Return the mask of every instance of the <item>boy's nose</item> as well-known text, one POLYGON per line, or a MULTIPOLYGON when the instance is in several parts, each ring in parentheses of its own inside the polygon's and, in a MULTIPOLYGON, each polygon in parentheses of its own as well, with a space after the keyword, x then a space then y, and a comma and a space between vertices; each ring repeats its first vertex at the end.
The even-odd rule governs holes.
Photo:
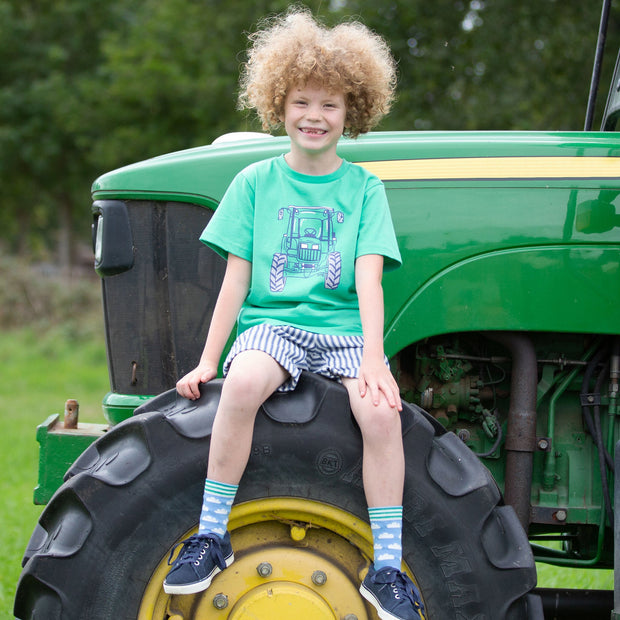
POLYGON ((307 110, 306 115, 308 119, 320 119, 321 115, 320 110, 320 106, 309 106, 307 110))

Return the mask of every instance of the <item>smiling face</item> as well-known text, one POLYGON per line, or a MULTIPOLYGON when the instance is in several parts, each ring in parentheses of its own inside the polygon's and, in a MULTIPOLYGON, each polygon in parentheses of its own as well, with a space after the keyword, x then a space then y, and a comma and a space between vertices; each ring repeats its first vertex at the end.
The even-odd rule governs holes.
POLYGON ((287 94, 284 106, 284 124, 286 132, 291 140, 291 157, 289 163, 295 167, 293 162, 310 161, 316 162, 321 161, 325 168, 330 168, 341 162, 336 153, 336 146, 345 129, 346 108, 343 92, 329 92, 315 84, 308 84, 302 87, 293 87, 287 94))

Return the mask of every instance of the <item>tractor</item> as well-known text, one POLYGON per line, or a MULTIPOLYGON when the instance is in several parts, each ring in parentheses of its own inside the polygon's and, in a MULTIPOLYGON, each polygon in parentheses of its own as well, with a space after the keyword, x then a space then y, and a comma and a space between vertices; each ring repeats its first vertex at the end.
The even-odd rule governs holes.
MULTIPOLYGON (((403 396, 402 430, 406 456, 404 508, 404 567, 418 586, 431 620, 536 620, 544 618, 620 618, 620 582, 614 592, 537 588, 535 561, 569 567, 613 568, 620 560, 620 525, 613 519, 620 494, 614 473, 619 458, 620 314, 620 135, 614 131, 620 112, 620 95, 614 87, 608 99, 601 131, 549 132, 379 132, 340 141, 340 155, 383 179, 403 260, 402 268, 385 274, 385 349, 403 396)), ((13 611, 19 620, 137 620, 241 619, 370 620, 377 617, 356 589, 373 553, 361 476, 361 439, 341 384, 306 372, 294 393, 272 395, 257 415, 251 456, 229 523, 237 562, 201 594, 180 596, 165 595, 162 586, 172 548, 196 529, 211 435, 222 379, 204 384, 199 401, 186 401, 173 389, 178 378, 196 366, 225 269, 224 260, 197 240, 235 174, 250 163, 286 152, 287 138, 240 135, 205 146, 158 157, 104 174, 94 182, 92 212, 95 268, 101 279, 111 391, 103 399, 104 422, 90 425, 75 419, 76 402, 68 402, 66 419, 54 414, 39 426, 40 473, 34 501, 46 505, 25 552, 13 611)), ((339 223, 335 212, 310 213, 290 206, 289 228, 273 279, 276 287, 309 269, 329 269, 331 228, 339 223)))
POLYGON ((325 287, 329 289, 336 289, 340 281, 341 267, 340 253, 335 251, 336 239, 334 232, 334 216, 339 224, 344 221, 344 214, 329 207, 290 207, 279 210, 278 219, 282 220, 287 213, 288 217, 286 232, 283 236, 281 252, 274 254, 270 272, 270 289, 274 292, 283 291, 287 276, 306 278, 318 274, 323 275, 325 287))

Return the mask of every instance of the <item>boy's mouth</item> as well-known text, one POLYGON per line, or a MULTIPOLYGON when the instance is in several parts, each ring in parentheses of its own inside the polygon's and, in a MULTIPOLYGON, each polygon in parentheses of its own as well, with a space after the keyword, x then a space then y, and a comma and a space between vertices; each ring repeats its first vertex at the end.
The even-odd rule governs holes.
POLYGON ((322 129, 316 128, 307 128, 303 127, 299 130, 303 133, 313 135, 322 135, 326 133, 327 133, 327 131, 322 129))

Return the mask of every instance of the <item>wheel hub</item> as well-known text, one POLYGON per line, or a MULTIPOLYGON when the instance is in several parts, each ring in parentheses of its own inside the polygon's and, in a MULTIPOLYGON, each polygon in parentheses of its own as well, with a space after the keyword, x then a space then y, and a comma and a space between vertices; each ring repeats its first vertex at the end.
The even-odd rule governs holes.
POLYGON ((303 618, 307 620, 337 620, 328 603, 310 589, 291 582, 281 582, 270 585, 265 584, 254 589, 240 599, 228 616, 229 620, 248 620, 252 618, 276 618, 282 609, 286 609, 290 617, 303 618))
POLYGON ((305 514, 300 513, 297 506, 288 506, 291 500, 262 500, 239 507, 231 516, 230 528, 235 561, 229 568, 216 576, 208 590, 194 595, 172 596, 165 595, 161 584, 169 568, 166 561, 162 560, 147 587, 137 620, 216 620, 292 620, 369 620, 377 616, 358 592, 360 579, 369 563, 360 550, 369 551, 367 525, 341 511, 335 516, 330 507, 318 504, 312 507, 321 514, 308 514, 310 502, 300 502, 305 514), (264 510, 267 506, 279 509, 264 510))

